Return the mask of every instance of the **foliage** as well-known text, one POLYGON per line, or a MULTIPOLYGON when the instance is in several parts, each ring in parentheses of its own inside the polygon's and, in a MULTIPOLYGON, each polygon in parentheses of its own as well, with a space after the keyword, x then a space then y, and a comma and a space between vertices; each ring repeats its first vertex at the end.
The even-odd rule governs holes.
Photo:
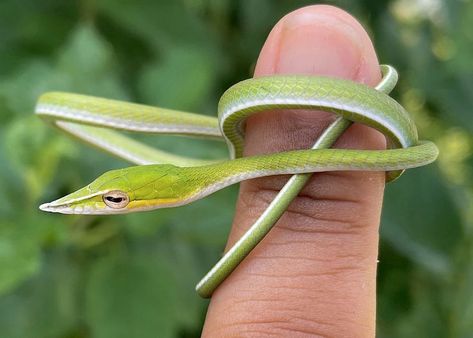
MULTIPOLYGON (((249 76, 264 39, 275 22, 288 11, 309 3, 305 1, 242 0, 118 1, 3 0, 0 6, 0 337, 151 337, 198 336, 206 304, 193 293, 193 286, 219 256, 231 221, 236 189, 229 189, 187 207, 122 217, 85 217, 48 215, 37 211, 38 204, 69 192, 107 170, 128 165, 67 138, 37 119, 32 113, 37 96, 46 90, 63 90, 134 101, 214 115, 218 96, 231 84, 249 76)), ((396 65, 402 77, 395 95, 414 115, 423 136, 437 142, 442 154, 437 165, 411 171, 386 189, 379 271, 378 337, 469 337, 473 331, 473 178, 472 162, 473 50, 473 2, 468 0, 392 1, 338 1, 330 2, 349 10, 369 28, 382 61, 396 65)), ((214 157, 225 152, 220 146, 174 138, 148 140, 175 152, 214 157)))

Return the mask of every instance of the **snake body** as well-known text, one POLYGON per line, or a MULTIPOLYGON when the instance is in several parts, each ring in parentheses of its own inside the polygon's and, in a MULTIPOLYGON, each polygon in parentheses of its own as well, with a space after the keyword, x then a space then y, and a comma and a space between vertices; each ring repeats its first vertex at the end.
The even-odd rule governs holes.
POLYGON ((219 102, 218 119, 196 114, 68 93, 47 93, 41 96, 36 107, 36 113, 70 134, 98 147, 138 165, 107 172, 85 187, 55 201, 41 205, 39 209, 52 212, 82 214, 116 214, 183 205, 204 197, 231 184, 258 177, 285 174, 308 174, 294 176, 282 193, 243 238, 234 246, 197 286, 200 295, 210 296, 213 291, 271 228, 308 178, 310 173, 323 171, 356 170, 386 171, 388 182, 400 176, 404 169, 425 165, 437 159, 438 150, 432 142, 418 140, 415 124, 406 110, 388 95, 398 79, 396 71, 391 66, 382 66, 383 79, 375 89, 350 81, 331 78, 307 76, 273 76, 245 80, 228 89, 219 102), (260 156, 242 157, 244 145, 244 123, 249 116, 268 109, 311 109, 331 112, 338 116, 311 149, 291 151, 260 156), (182 157, 151 148, 117 132, 119 130, 152 133, 167 133, 200 136, 226 140, 230 153, 230 160, 210 161, 182 157), (319 149, 329 148, 342 132, 353 122, 365 124, 382 132, 388 140, 388 150, 319 149))

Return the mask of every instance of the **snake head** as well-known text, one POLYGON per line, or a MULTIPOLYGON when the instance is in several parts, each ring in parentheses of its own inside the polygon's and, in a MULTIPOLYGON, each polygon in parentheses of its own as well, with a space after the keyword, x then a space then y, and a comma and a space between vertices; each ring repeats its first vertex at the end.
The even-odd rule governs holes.
POLYGON ((138 211, 150 210, 165 207, 181 205, 183 199, 192 188, 187 181, 184 168, 166 164, 161 165, 135 166, 106 172, 88 185, 66 196, 49 203, 42 204, 39 208, 44 211, 68 214, 120 214, 138 211))

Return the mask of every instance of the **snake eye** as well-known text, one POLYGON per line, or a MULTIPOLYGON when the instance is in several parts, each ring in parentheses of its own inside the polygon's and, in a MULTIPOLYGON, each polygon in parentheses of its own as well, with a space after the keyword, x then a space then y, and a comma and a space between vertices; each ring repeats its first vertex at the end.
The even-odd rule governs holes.
POLYGON ((119 209, 123 208, 127 206, 129 202, 129 198, 127 194, 123 192, 118 190, 114 190, 106 193, 103 196, 103 200, 106 205, 110 207, 115 209, 119 209))

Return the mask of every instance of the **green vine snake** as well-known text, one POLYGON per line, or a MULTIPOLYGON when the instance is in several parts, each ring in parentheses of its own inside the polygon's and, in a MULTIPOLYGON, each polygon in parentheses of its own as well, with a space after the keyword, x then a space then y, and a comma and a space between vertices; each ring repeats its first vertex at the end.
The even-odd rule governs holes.
POLYGON ((425 165, 435 160, 438 154, 437 146, 430 141, 419 141, 415 124, 404 108, 388 95, 397 82, 397 72, 393 67, 384 65, 381 69, 383 77, 380 83, 374 88, 346 80, 312 76, 274 76, 249 79, 238 83, 227 90, 221 98, 218 107, 218 119, 201 115, 75 94, 54 92, 44 94, 37 100, 36 113, 71 135, 137 165, 107 172, 85 187, 52 202, 40 205, 40 210, 69 214, 118 214, 179 206, 192 202, 230 185, 249 179, 271 175, 294 174, 267 209, 248 231, 218 262, 196 287, 201 296, 208 297, 261 240, 277 221, 314 172, 347 170, 386 171, 386 181, 391 181, 401 175, 404 169, 425 165), (312 148, 251 157, 243 157, 245 118, 262 110, 289 109, 325 110, 334 113, 337 117, 318 139, 312 148), (229 149, 231 160, 209 161, 182 157, 152 148, 121 134, 119 130, 148 133, 165 133, 225 139, 229 149), (382 132, 388 140, 388 150, 365 150, 329 149, 336 140, 353 122, 365 124, 382 132))

